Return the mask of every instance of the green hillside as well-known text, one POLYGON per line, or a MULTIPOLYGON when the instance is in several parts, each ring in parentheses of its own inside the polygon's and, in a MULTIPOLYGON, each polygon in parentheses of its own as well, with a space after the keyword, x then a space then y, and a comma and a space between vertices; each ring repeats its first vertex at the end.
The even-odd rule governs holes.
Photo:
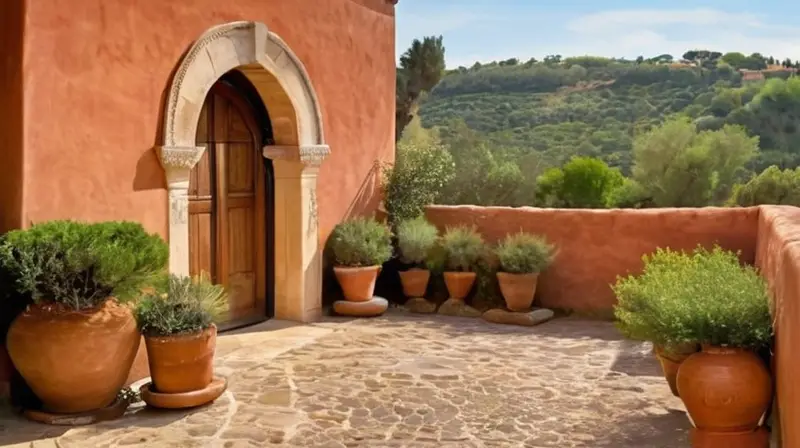
POLYGON ((669 64, 658 61, 624 61, 593 57, 582 57, 521 64, 514 60, 449 71, 430 93, 421 99, 418 113, 425 128, 438 127, 445 142, 450 131, 466 125, 491 144, 492 152, 512 153, 517 156, 535 155, 550 166, 560 166, 575 155, 598 157, 627 175, 631 172, 633 140, 636 136, 660 124, 670 115, 681 114, 690 117, 699 130, 718 130, 728 123, 745 126, 750 135, 760 137, 760 153, 747 167, 757 173, 774 163, 783 169, 800 166, 800 80, 769 82, 771 77, 788 78, 790 71, 766 71, 767 81, 744 82, 740 72, 723 62, 712 64, 669 64))

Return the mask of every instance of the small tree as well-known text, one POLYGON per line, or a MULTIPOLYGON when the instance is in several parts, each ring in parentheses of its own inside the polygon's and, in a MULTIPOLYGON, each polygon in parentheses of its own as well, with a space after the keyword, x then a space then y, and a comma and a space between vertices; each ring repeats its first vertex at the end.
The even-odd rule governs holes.
POLYGON ((384 169, 384 182, 385 204, 390 220, 394 224, 405 220, 417 218, 423 214, 424 207, 435 202, 446 184, 451 181, 454 175, 454 166, 452 157, 446 148, 436 143, 425 145, 403 144, 398 145, 395 164, 384 169))
POLYGON ((421 94, 431 90, 441 79, 445 71, 445 49, 443 45, 442 36, 429 36, 421 40, 415 39, 408 50, 400 57, 400 65, 397 69, 396 94, 396 142, 401 138, 404 129, 414 116, 417 101, 421 94))
POLYGON ((743 127, 727 125, 720 130, 699 132, 688 117, 677 117, 669 120, 659 127, 637 137, 634 143, 634 155, 633 178, 641 185, 656 207, 682 207, 703 206, 724 201, 729 195, 734 184, 744 173, 745 165, 758 154, 758 137, 749 137, 743 127))
POLYGON ((742 185, 735 185, 729 205, 752 206, 764 204, 789 205, 800 206, 800 168, 792 170, 788 169, 782 171, 776 166, 771 166, 742 185))
POLYGON ((612 192, 622 185, 624 179, 619 170, 611 168, 602 160, 586 157, 574 157, 561 168, 552 168, 546 171, 537 180, 537 202, 544 206, 553 207, 576 208, 604 208, 610 205, 612 192))

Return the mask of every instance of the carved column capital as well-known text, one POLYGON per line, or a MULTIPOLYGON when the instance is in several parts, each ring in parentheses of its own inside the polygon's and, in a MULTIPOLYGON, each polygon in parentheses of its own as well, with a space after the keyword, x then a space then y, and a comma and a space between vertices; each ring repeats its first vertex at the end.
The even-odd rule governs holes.
POLYGON ((263 156, 272 160, 285 161, 299 163, 308 168, 318 168, 330 153, 330 149, 328 145, 303 145, 299 146, 265 146, 263 149, 263 156))
POLYGON ((194 147, 160 146, 156 148, 160 162, 165 170, 174 170, 179 169, 191 170, 202 157, 205 147, 200 146, 194 147))

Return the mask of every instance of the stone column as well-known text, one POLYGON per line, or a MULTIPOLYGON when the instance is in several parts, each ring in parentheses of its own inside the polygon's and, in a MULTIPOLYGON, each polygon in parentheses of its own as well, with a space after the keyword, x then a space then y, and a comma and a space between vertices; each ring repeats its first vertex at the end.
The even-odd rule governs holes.
POLYGON ((271 159, 275 173, 275 291, 275 318, 306 322, 317 321, 321 316, 322 296, 322 256, 319 240, 316 190, 319 167, 330 152, 328 145, 303 145, 299 146, 265 146, 263 152, 264 157, 271 159))
POLYGON ((168 234, 169 250, 169 272, 178 275, 189 275, 189 250, 188 197, 189 180, 191 170, 202 157, 205 147, 173 147, 163 146, 157 148, 159 159, 166 175, 168 189, 169 207, 169 230, 168 234))

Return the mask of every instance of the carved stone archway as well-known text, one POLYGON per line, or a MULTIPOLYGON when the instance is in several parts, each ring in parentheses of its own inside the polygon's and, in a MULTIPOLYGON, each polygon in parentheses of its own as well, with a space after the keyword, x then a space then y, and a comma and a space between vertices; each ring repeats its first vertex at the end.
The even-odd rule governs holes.
POLYGON ((169 221, 170 273, 189 275, 188 187, 191 170, 200 159, 205 148, 196 145, 195 136, 201 110, 207 94, 215 82, 227 72, 238 69, 248 77, 258 91, 271 115, 274 109, 281 115, 274 120, 275 139, 280 146, 265 146, 263 156, 272 159, 275 176, 275 213, 274 220, 275 242, 275 275, 274 294, 276 318, 307 322, 315 320, 321 315, 321 295, 322 267, 318 235, 316 192, 318 168, 330 151, 324 140, 322 118, 315 91, 303 65, 285 43, 262 23, 243 21, 216 26, 205 32, 192 46, 181 62, 172 81, 166 104, 163 143, 157 150, 167 178, 169 205, 169 221))

